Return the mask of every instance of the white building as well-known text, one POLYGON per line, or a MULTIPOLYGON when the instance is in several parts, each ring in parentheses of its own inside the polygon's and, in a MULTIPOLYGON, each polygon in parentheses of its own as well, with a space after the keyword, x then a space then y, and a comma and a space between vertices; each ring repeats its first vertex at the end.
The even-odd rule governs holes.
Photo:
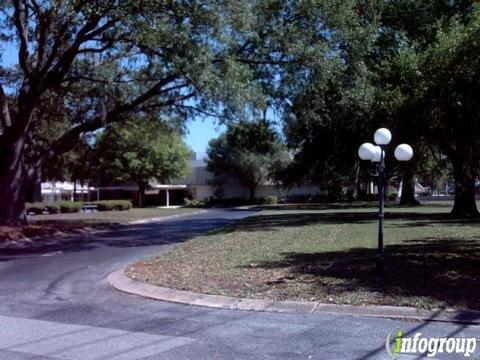
MULTIPOLYGON (((216 196, 216 190, 212 182, 214 178, 213 174, 207 171, 207 163, 203 160, 191 160, 190 164, 191 170, 189 177, 182 179, 175 180, 172 184, 179 185, 184 185, 193 192, 194 196, 197 200, 205 200, 216 196)), ((262 197, 274 195, 279 197, 303 195, 310 195, 314 196, 320 194, 320 190, 318 186, 308 185, 296 186, 289 188, 278 186, 271 182, 266 182, 257 187, 255 191, 255 197, 262 197)), ((231 178, 222 186, 223 190, 222 198, 240 198, 249 199, 249 189, 235 178, 231 178)))
POLYGON ((41 195, 43 201, 74 200, 88 200, 90 192, 94 191, 96 189, 94 187, 90 187, 85 184, 83 185, 79 183, 75 184, 71 182, 41 182, 41 195))

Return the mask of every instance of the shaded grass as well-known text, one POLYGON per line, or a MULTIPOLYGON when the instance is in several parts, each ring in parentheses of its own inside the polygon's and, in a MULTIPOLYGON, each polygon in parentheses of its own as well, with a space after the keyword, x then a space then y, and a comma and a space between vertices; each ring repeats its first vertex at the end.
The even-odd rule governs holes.
POLYGON ((449 209, 441 204, 420 207, 387 209, 385 236, 387 263, 387 276, 381 283, 373 277, 377 242, 377 216, 374 208, 351 207, 343 208, 299 208, 295 206, 270 207, 254 216, 239 221, 231 226, 194 239, 171 250, 164 255, 143 261, 127 269, 127 274, 153 284, 201 292, 234 296, 283 300, 306 300, 360 305, 367 304, 407 305, 425 308, 448 307, 480 309, 480 221, 455 219, 448 216, 449 209))
POLYGON ((169 209, 163 208, 135 208, 125 211, 108 211, 88 212, 68 213, 62 214, 40 215, 29 216, 29 221, 33 224, 73 223, 94 224, 122 224, 137 220, 181 214, 192 212, 197 210, 192 208, 173 208, 169 209))
POLYGON ((44 215, 36 215, 28 217, 29 224, 25 226, 10 227, 6 226, 0 227, 0 244, 11 241, 17 242, 31 239, 48 238, 54 238, 65 235, 87 233, 96 230, 102 230, 109 229, 116 225, 126 224, 132 221, 188 213, 195 211, 197 209, 189 208, 173 208, 169 209, 161 208, 136 208, 126 211, 85 212, 44 215))

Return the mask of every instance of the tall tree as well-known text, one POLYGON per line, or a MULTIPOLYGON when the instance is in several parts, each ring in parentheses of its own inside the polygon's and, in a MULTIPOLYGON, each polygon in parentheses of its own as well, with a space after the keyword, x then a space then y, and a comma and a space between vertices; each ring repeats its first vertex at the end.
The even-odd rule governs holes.
POLYGON ((236 179, 249 189, 250 200, 254 200, 256 187, 261 184, 267 181, 275 181, 277 175, 286 165, 289 161, 290 157, 283 144, 280 142, 278 134, 274 131, 269 123, 264 120, 252 122, 242 122, 229 126, 226 132, 217 138, 210 141, 207 153, 207 169, 211 172, 219 179, 229 180, 236 179))
POLYGON ((256 91, 253 80, 256 75, 253 69, 256 61, 263 62, 255 52, 261 42, 249 25, 254 12, 249 1, 234 2, 172 1, 145 0, 139 1, 103 1, 12 0, 1 3, 0 22, 3 50, 11 51, 11 43, 17 50, 17 64, 0 69, 0 196, 3 205, 0 209, 0 224, 17 224, 22 218, 29 169, 40 169, 52 157, 69 150, 83 134, 103 127, 107 124, 125 120, 137 112, 161 111, 189 116, 193 111, 208 113, 242 109, 256 91), (58 134, 51 135, 48 142, 32 156, 26 154, 28 144, 37 126, 37 119, 42 117, 40 107, 50 99, 55 99, 55 103, 65 116, 60 121, 67 126, 58 134))
POLYGON ((192 151, 184 143, 180 134, 170 129, 165 124, 159 124, 157 119, 145 119, 137 118, 109 126, 104 133, 100 135, 95 149, 99 162, 99 168, 101 172, 111 179, 118 182, 134 182, 138 185, 139 193, 139 206, 143 208, 145 192, 151 180, 167 183, 174 179, 183 178, 189 170, 188 163, 192 151))
POLYGON ((472 1, 439 1, 437 2, 416 2, 419 11, 416 17, 404 19, 402 13, 396 8, 397 18, 403 20, 394 26, 404 30, 408 36, 404 38, 400 47, 389 63, 391 76, 386 76, 386 84, 395 91, 401 100, 398 113, 401 117, 404 132, 425 144, 431 143, 439 147, 452 163, 455 182, 455 199, 452 214, 463 217, 479 216, 475 201, 475 180, 478 175, 480 160, 477 149, 480 144, 480 103, 478 99, 480 71, 480 12, 478 6, 472 1))
MULTIPOLYGON (((332 179, 327 170, 332 169, 340 175, 348 175, 349 166, 343 168, 346 160, 340 161, 342 150, 350 145, 344 139, 338 142, 346 146, 335 148, 334 140, 348 134, 351 128, 353 142, 364 139, 379 125, 390 127, 395 133, 395 140, 411 143, 416 149, 423 149, 431 144, 440 148, 453 163, 456 186, 453 214, 464 216, 476 216, 478 212, 475 203, 475 179, 478 174, 478 130, 478 107, 480 103, 474 94, 478 93, 479 51, 479 12, 477 2, 469 0, 402 0, 386 2, 378 1, 368 2, 352 0, 343 2, 326 1, 316 6, 307 1, 304 6, 311 6, 310 14, 318 19, 309 29, 316 29, 317 23, 326 26, 325 36, 315 44, 324 44, 324 51, 316 63, 304 61, 289 67, 290 81, 285 93, 293 102, 286 107, 294 112, 295 117, 285 116, 288 139, 298 151, 300 169, 311 160, 303 169, 316 174, 326 179, 332 179), (314 152, 327 143, 331 160, 326 159, 323 151, 318 155, 314 152)), ((417 156, 414 163, 404 173, 404 182, 412 184, 404 195, 413 194, 413 178, 416 170, 422 167, 423 158, 417 156)), ((416 200, 411 196, 410 203, 416 200)))

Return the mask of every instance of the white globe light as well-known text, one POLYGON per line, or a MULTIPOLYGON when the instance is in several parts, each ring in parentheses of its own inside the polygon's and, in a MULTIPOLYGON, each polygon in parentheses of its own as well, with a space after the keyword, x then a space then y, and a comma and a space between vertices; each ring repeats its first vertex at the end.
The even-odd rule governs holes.
POLYGON ((396 147, 394 154, 395 158, 399 161, 409 161, 413 156, 413 150, 411 146, 407 144, 401 144, 396 147))
POLYGON ((374 140, 377 145, 386 145, 390 143, 392 137, 391 133, 388 129, 384 128, 377 129, 374 135, 374 140))
MULTIPOLYGON (((373 162, 381 162, 382 150, 380 146, 374 146, 375 150, 375 153, 371 160, 373 162)), ((385 157, 385 153, 383 150, 383 157, 385 157)))
POLYGON ((373 144, 369 143, 365 143, 361 145, 358 150, 358 154, 361 160, 370 160, 374 157, 375 153, 375 147, 373 144))

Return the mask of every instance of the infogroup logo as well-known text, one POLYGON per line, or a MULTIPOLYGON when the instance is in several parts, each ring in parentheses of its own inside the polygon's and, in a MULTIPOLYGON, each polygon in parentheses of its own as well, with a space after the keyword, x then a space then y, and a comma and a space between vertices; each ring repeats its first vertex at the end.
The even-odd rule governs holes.
POLYGON ((388 354, 394 359, 398 358, 401 354, 410 355, 425 355, 431 358, 443 353, 463 355, 465 357, 469 357, 474 354, 477 346, 477 338, 455 337, 422 337, 422 333, 419 332, 410 337, 405 336, 401 328, 396 328, 388 333, 385 346, 388 354))

